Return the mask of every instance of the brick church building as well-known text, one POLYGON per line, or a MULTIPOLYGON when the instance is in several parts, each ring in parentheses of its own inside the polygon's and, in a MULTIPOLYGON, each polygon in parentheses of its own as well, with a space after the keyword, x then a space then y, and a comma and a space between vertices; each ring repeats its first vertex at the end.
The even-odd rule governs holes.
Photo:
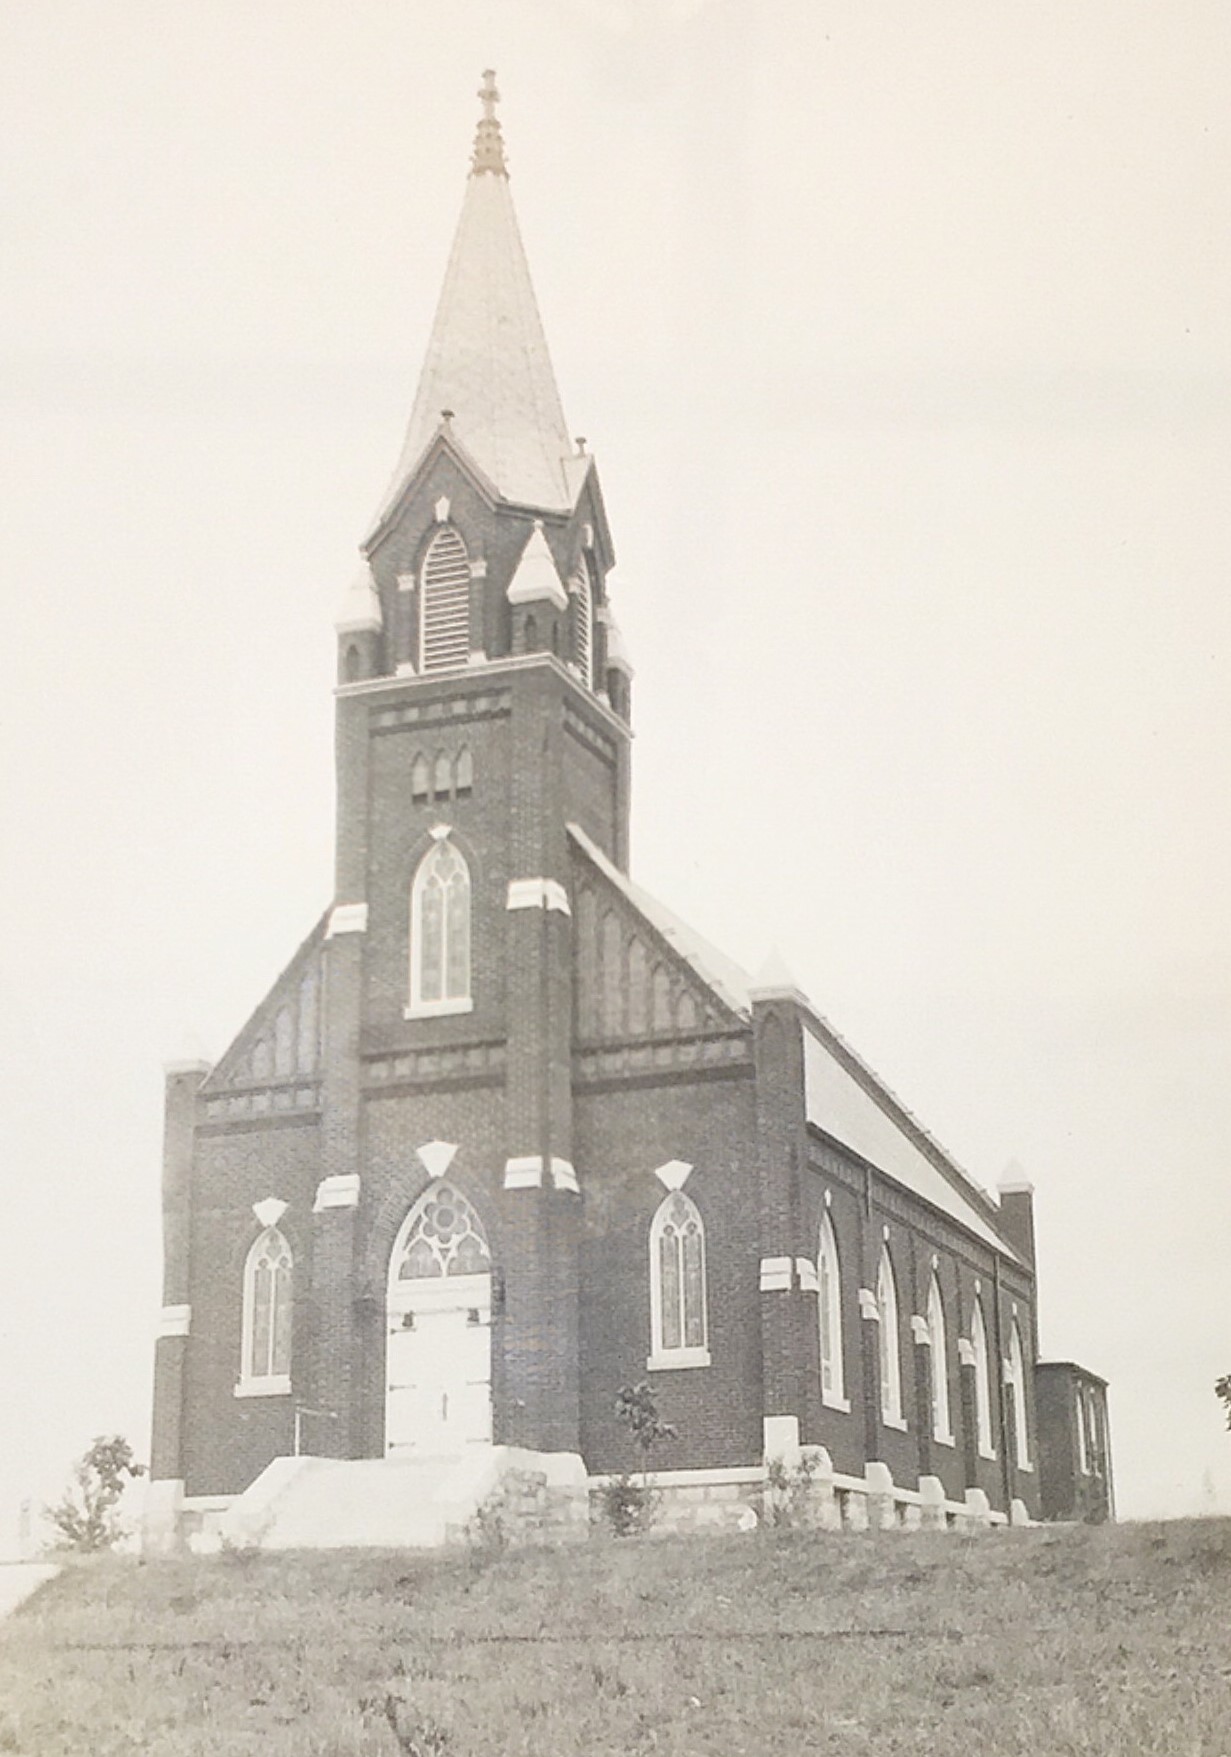
POLYGON ((301 1541, 364 1541, 354 1503, 376 1506, 395 1479, 422 1500, 480 1460, 538 1460, 544 1477, 583 1489, 633 1463, 614 1400, 621 1385, 647 1379, 676 1434, 654 1456, 677 1513, 719 1522, 758 1503, 768 1460, 810 1458, 832 1522, 977 1523, 1110 1513, 1105 1386, 1068 1363, 1038 1366, 1032 1193, 1019 1183, 993 1197, 966 1175, 781 971, 750 980, 629 877, 631 671, 607 592, 614 548, 594 459, 569 438, 510 197, 494 84, 488 75, 462 212, 400 462, 337 622, 337 856, 333 901, 219 1062, 167 1070, 164 1178, 165 1292, 157 1354, 148 1537, 163 1544, 214 1526, 254 1499, 270 1508, 315 1464, 318 1505, 301 1541))

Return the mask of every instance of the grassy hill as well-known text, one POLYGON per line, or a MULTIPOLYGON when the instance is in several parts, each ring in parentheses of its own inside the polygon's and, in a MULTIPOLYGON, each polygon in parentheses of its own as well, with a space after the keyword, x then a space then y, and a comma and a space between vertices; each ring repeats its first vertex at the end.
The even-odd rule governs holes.
POLYGON ((699 1539, 599 1540, 567 1550, 224 1556, 143 1564, 116 1558, 70 1567, 0 1628, 0 1753, 242 1757, 380 1757, 627 1757, 631 1754, 911 1753, 911 1757, 1225 1757, 1231 1750, 1231 1521, 1095 1530, 1057 1528, 978 1535, 766 1533, 699 1539))

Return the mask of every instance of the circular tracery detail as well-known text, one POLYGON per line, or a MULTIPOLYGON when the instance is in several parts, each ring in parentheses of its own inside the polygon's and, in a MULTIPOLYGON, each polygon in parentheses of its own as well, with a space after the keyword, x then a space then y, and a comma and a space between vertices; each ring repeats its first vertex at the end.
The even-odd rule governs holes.
POLYGON ((429 1190, 421 1200, 417 1213, 406 1239, 395 1279, 400 1281, 486 1273, 490 1268, 490 1254, 478 1217, 469 1201, 452 1184, 440 1183, 429 1190))

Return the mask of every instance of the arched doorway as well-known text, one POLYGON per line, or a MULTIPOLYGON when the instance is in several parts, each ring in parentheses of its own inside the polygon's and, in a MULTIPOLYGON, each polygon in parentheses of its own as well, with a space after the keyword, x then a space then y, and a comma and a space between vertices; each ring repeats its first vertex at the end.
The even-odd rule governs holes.
POLYGON ((438 1180, 420 1197, 405 1220, 391 1254, 387 1304, 386 1405, 386 1454, 457 1455, 471 1445, 491 1441, 491 1262, 487 1242, 473 1205, 451 1184, 438 1180))

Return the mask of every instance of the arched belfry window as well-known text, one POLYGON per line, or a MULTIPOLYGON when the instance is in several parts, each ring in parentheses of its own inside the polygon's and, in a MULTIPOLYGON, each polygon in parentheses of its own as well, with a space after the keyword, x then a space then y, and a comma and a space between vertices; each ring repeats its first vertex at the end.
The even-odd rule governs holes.
POLYGON ((1011 1327, 1007 1381, 1012 1392, 1013 1410, 1014 1454, 1017 1467, 1021 1470, 1032 1470, 1027 1409, 1027 1380, 1024 1351, 1017 1321, 1014 1317, 1011 1327))
POLYGON ((978 1451, 983 1458, 995 1457, 994 1449, 991 1404, 991 1379, 988 1340, 981 1299, 976 1295, 972 1312, 971 1329, 971 1341, 974 1357, 976 1428, 978 1451))
POLYGON ((276 1227, 269 1227, 253 1242, 244 1267, 243 1286, 242 1347, 239 1390, 254 1394, 275 1394, 289 1391, 292 1324, 292 1255, 286 1239, 276 1227))
POLYGON ((704 1227, 696 1204, 680 1190, 668 1195, 655 1214, 650 1231, 651 1349, 648 1365, 654 1368, 708 1366, 705 1245, 704 1227))
POLYGON ((391 1270, 392 1282, 463 1276, 489 1272, 490 1254, 483 1228, 471 1203, 455 1186, 444 1181, 432 1184, 411 1210, 394 1254, 391 1270))
POLYGON ((880 1395, 882 1419, 885 1424, 903 1428, 898 1302, 895 1276, 887 1245, 882 1250, 877 1274, 876 1301, 879 1319, 879 1339, 880 1395))
POLYGON ((582 680, 588 688, 594 689, 594 591, 588 560, 583 556, 579 569, 574 577, 572 598, 573 620, 573 659, 582 680))
POLYGON ((407 1011, 412 1015, 470 1010, 470 941, 471 887, 468 865, 460 852, 446 836, 437 840, 418 866, 411 889, 410 912, 410 1001, 407 1011))
POLYGON ((933 1273, 929 1289, 926 1318, 930 1351, 932 1430, 934 1439, 950 1445, 953 1441, 949 1389, 947 1339, 944 1304, 937 1276, 933 1273))
POLYGON ((840 1263, 836 1236, 830 1215, 826 1211, 821 1222, 818 1256, 819 1323, 822 1401, 833 1406, 845 1407, 843 1344, 840 1263))
POLYGON ((433 537, 423 562, 420 585, 420 670, 424 672, 452 669, 466 665, 470 652, 470 562, 465 544, 454 526, 445 525, 433 537))

